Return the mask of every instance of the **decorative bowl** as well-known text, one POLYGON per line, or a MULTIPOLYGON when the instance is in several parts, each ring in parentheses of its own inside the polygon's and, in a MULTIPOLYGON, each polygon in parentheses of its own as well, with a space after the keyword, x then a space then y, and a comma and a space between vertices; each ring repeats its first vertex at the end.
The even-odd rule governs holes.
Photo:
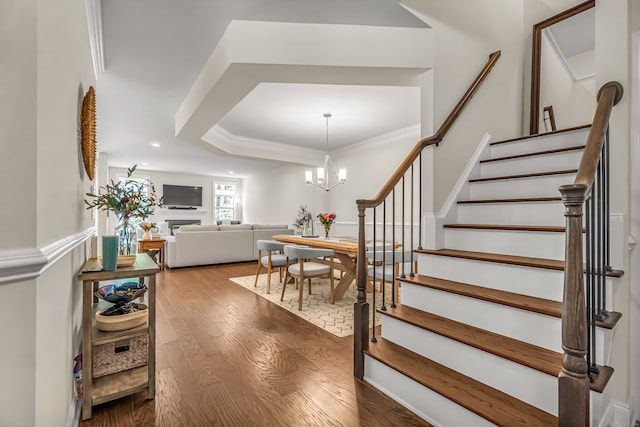
POLYGON ((98 310, 96 313, 96 326, 103 331, 119 331, 134 328, 146 324, 148 317, 148 307, 144 304, 134 304, 136 311, 130 313, 108 316, 102 315, 107 309, 98 310))
POLYGON ((111 284, 100 287, 95 294, 97 297, 111 303, 128 303, 142 296, 147 290, 147 285, 132 281, 120 284, 111 284))
POLYGON ((131 266, 135 263, 136 259, 136 255, 135 254, 133 255, 118 255, 117 263, 117 267, 124 267, 131 266))

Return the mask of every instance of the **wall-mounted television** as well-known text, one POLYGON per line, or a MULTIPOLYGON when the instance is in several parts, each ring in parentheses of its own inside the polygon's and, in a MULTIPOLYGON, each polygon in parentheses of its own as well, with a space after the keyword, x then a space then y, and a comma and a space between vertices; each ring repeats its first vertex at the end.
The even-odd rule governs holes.
POLYGON ((163 184, 163 201, 164 205, 170 208, 175 207, 202 207, 202 187, 198 186, 187 186, 163 184))

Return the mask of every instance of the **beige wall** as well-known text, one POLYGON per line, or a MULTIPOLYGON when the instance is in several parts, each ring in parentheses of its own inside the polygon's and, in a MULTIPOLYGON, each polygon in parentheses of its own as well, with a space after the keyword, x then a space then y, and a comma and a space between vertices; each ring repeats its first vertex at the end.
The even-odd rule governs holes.
POLYGON ((595 107, 596 99, 595 78, 575 82, 566 70, 546 37, 542 37, 541 62, 541 76, 544 76, 540 89, 540 103, 539 128, 540 132, 551 131, 551 125, 547 122, 548 128, 545 128, 544 116, 542 112, 542 108, 549 105, 553 107, 557 129, 564 129, 591 123, 595 107))
MULTIPOLYGON (((93 226, 90 214, 82 208, 82 199, 90 184, 83 169, 79 148, 78 125, 80 104, 84 93, 95 81, 92 69, 84 4, 82 0, 23 0, 0 3, 0 55, 3 59, 0 69, 0 139, 2 150, 0 157, 0 191, 3 201, 0 211, 0 257, 10 259, 17 249, 27 249, 40 254, 45 247, 83 235, 93 226)), ((0 283, 0 315, 3 349, 0 355, 0 426, 34 426, 66 425, 72 417, 74 408, 72 362, 80 347, 79 285, 75 277, 86 257, 86 247, 81 238, 70 251, 63 250, 50 258, 45 270, 36 279, 0 283)))
MULTIPOLYGON (((347 168, 348 180, 344 185, 340 185, 328 192, 314 186, 306 184, 304 178, 304 171, 312 167, 288 166, 248 178, 244 180, 244 204, 246 223, 284 223, 292 225, 296 218, 298 207, 305 203, 314 215, 316 235, 321 231, 315 217, 319 212, 332 212, 337 214, 336 222, 332 229, 332 235, 357 235, 356 231, 357 213, 355 200, 373 197, 406 155, 419 139, 419 132, 415 129, 396 135, 388 135, 375 142, 371 141, 358 144, 359 149, 333 153, 331 157, 337 168, 347 168)), ((318 164, 324 159, 318 158, 318 164)))
MULTIPOLYGON (((213 184, 218 178, 210 176, 191 174, 183 174, 158 171, 154 171, 137 168, 133 176, 134 178, 149 179, 155 186, 157 195, 162 196, 163 184, 194 186, 198 186, 202 187, 202 194, 203 206, 194 210, 175 210, 163 208, 156 209, 149 221, 156 222, 160 222, 170 219, 189 219, 200 220, 202 224, 212 224, 214 219, 213 196, 213 184)), ((127 173, 127 169, 123 168, 109 168, 109 179, 116 181, 122 177, 126 177, 127 173)), ((109 214, 109 219, 107 229, 107 233, 113 234, 117 221, 113 214, 109 214)), ((227 178, 220 178, 220 180, 227 181, 232 181, 227 178)), ((240 184, 242 180, 237 180, 240 184)))
MULTIPOLYGON (((614 109, 610 121, 610 142, 611 164, 615 165, 611 177, 611 212, 624 214, 624 236, 629 236, 630 191, 629 175, 630 141, 630 98, 631 92, 629 74, 630 70, 631 16, 629 12, 633 0, 614 0, 612 1, 598 1, 596 5, 596 88, 601 87, 604 83, 614 80, 619 82, 623 85, 625 92, 623 99, 614 109)), ((629 277, 625 274, 614 286, 613 304, 614 310, 622 313, 623 317, 614 331, 612 365, 616 371, 614 375, 614 400, 625 403, 629 400, 629 336, 630 332, 629 315, 629 277)), ((624 266, 625 271, 629 271, 629 260, 626 242, 619 242, 624 246, 623 251, 625 255, 624 266)))
MULTIPOLYGON (((522 25, 522 3, 509 0, 485 0, 472 2, 461 0, 442 2, 425 2, 417 0, 405 0, 401 2, 434 29, 435 49, 431 94, 425 93, 433 98, 433 130, 437 129, 470 85, 487 61, 490 53, 501 49, 503 55, 440 146, 434 151, 433 190, 433 211, 439 212, 479 142, 486 132, 505 137, 519 136, 521 127, 522 66, 522 48, 524 36, 522 25)), ((430 136, 428 120, 423 128, 423 136, 430 136)))

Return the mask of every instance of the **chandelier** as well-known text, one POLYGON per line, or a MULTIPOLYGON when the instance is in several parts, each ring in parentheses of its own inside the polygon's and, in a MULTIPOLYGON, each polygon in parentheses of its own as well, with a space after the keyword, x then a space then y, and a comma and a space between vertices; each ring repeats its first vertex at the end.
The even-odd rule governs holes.
MULTIPOLYGON (((323 167, 317 167, 315 174, 310 170, 305 171, 306 184, 312 184, 325 190, 327 192, 339 184, 344 184, 346 181, 346 168, 336 169, 328 153, 325 156, 323 167)), ((329 112, 322 115, 326 120, 326 140, 327 152, 329 147, 329 118, 332 116, 329 112)))

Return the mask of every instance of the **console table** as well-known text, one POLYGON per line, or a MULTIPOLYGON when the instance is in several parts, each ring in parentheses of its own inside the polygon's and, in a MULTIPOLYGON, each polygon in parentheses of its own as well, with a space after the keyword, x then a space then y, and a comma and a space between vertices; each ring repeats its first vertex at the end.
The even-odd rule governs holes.
POLYGON ((136 254, 136 260, 133 266, 118 268, 114 271, 94 271, 101 266, 97 259, 88 259, 78 276, 83 283, 83 305, 82 310, 83 322, 82 340, 83 386, 84 396, 82 410, 82 420, 91 418, 93 406, 141 391, 146 390, 148 399, 153 399, 155 395, 155 338, 156 292, 155 275, 160 269, 146 253, 136 254), (147 285, 146 302, 148 306, 148 324, 121 331, 105 332, 97 328, 95 318, 97 307, 97 298, 93 295, 99 286, 99 282, 128 278, 146 280, 147 285), (137 338, 146 335, 148 344, 146 365, 94 378, 93 371, 93 346, 100 345, 137 338))
POLYGON ((162 238, 154 237, 155 238, 144 240, 138 240, 138 253, 144 253, 148 250, 159 250, 159 265, 161 269, 165 269, 165 246, 166 240, 162 238))

